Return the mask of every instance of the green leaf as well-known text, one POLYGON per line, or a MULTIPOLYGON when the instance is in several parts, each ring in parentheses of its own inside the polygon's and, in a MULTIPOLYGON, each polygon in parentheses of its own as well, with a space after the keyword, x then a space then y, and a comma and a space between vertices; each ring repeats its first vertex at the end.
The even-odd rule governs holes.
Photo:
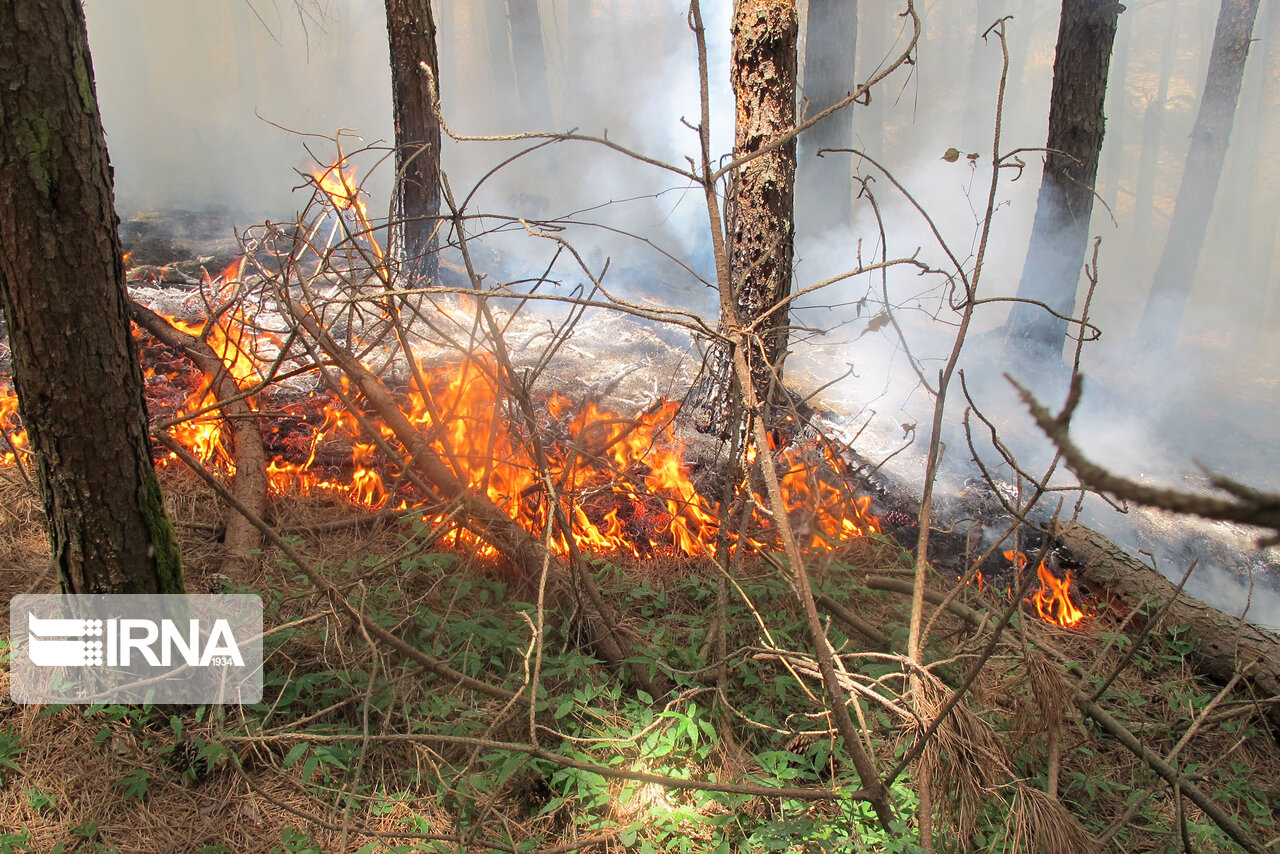
POLYGON ((307 751, 309 747, 308 742, 300 742, 288 751, 282 763, 282 768, 288 768, 295 764, 307 751))

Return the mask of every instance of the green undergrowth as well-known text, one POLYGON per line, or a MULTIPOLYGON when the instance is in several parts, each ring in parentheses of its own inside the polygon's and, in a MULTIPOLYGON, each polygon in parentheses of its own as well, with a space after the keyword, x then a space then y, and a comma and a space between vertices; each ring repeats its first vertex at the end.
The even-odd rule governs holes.
MULTIPOLYGON (((517 599, 500 581, 475 575, 450 554, 424 553, 401 558, 393 573, 373 559, 336 562, 325 572, 365 614, 414 647, 468 676, 536 699, 533 711, 460 688, 370 639, 361 627, 297 581, 263 593, 267 626, 265 694, 261 704, 233 709, 106 707, 45 709, 40 715, 81 726, 94 746, 126 757, 101 781, 102 803, 161 813, 172 798, 239 798, 256 805, 261 849, 228 842, 228 830, 208 821, 202 851, 385 852, 533 851, 597 838, 580 850, 659 852, 917 852, 917 782, 904 773, 889 792, 898 822, 887 832, 877 826, 867 804, 847 797, 819 800, 681 789, 607 776, 505 746, 529 744, 587 766, 687 780, 853 792, 862 784, 826 726, 817 678, 779 662, 779 651, 806 658, 812 644, 791 588, 766 567, 731 584, 726 617, 725 695, 718 695, 714 640, 717 576, 710 571, 671 565, 659 575, 599 560, 592 567, 637 654, 628 663, 665 693, 654 698, 592 655, 579 619, 517 599)), ((1118 850, 1179 851, 1185 834, 1198 851, 1235 850, 1219 829, 1194 808, 1175 816, 1168 787, 1070 708, 1054 707, 1044 680, 1029 679, 1017 638, 994 656, 969 701, 977 722, 994 732, 1008 774, 991 774, 968 826, 958 816, 959 804, 934 797, 935 842, 939 851, 1037 851, 1010 830, 1012 818, 1049 787, 1050 742, 1061 758, 1057 796, 1083 830, 1098 835, 1120 815, 1131 814, 1111 843, 1118 850)), ((1209 728, 1180 754, 1181 768, 1265 840, 1278 835, 1275 746, 1239 706, 1227 703, 1209 728)), ((1186 638, 1177 627, 1156 632, 1104 700, 1106 707, 1156 751, 1169 751, 1217 691, 1185 675, 1186 638)), ((31 742, 0 715, 0 780, 30 824, 0 833, 0 852, 50 850, 34 841, 33 830, 71 802, 54 784, 22 778, 31 742)), ((837 561, 820 573, 819 588, 883 629, 893 648, 902 648, 906 601, 860 587, 858 571, 837 561)), ((902 667, 889 657, 858 656, 866 644, 831 622, 828 637, 860 681, 890 696, 903 692, 902 667)), ((859 706, 882 774, 911 746, 905 722, 882 704, 862 701, 859 706)), ((115 841, 101 806, 72 812, 59 828, 64 851, 135 851, 115 841)), ((1068 677, 1088 686, 1105 674, 1100 655, 1123 655, 1130 636, 1106 631, 1101 619, 1093 634, 1079 636, 1081 662, 1068 677)), ((939 671, 950 684, 972 658, 971 631, 943 622, 935 628, 933 656, 952 659, 939 671)), ((990 761, 952 743, 940 761, 960 765, 990 761)), ((1033 639, 1037 629, 1014 619, 1015 635, 1033 639)))

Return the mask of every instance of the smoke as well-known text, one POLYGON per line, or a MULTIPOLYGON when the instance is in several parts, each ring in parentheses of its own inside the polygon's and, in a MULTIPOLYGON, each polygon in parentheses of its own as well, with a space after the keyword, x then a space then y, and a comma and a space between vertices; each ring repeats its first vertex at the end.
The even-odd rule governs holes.
MULTIPOLYGON (((1254 152, 1277 144, 1265 135, 1261 50, 1250 57, 1224 176, 1182 329, 1171 352, 1150 365, 1132 343, 1178 187, 1218 6, 1215 0, 1133 4, 1122 14, 1106 107, 1108 123, 1091 234, 1103 237, 1092 317, 1104 336, 1085 348, 1086 398, 1072 433, 1089 455, 1123 474, 1182 487, 1198 462, 1265 489, 1280 489, 1280 422, 1276 410, 1274 319, 1273 233, 1263 263, 1244 263, 1241 254, 1261 257, 1255 227, 1259 211, 1278 203, 1253 186, 1254 152)), ((373 0, 250 0, 217 4, 190 0, 85 0, 94 65, 121 212, 225 208, 243 226, 266 217, 287 218, 304 203, 296 171, 333 156, 332 143, 285 130, 328 136, 348 127, 347 146, 383 146, 359 162, 375 212, 389 203, 390 166, 373 167, 393 139, 383 5, 373 0)), ((797 286, 809 286, 889 254, 948 270, 953 264, 930 233, 936 228, 968 273, 973 270, 985 210, 1001 49, 987 28, 1007 14, 1009 65, 1000 150, 1019 149, 1024 169, 1003 169, 978 296, 1008 297, 1017 290, 1036 202, 1057 28, 1057 5, 1019 0, 958 0, 930 5, 916 59, 874 92, 875 108, 855 107, 855 140, 894 174, 932 219, 932 227, 877 168, 853 158, 881 209, 878 222, 866 197, 856 200, 848 224, 813 210, 797 240, 797 286)), ((451 128, 465 135, 576 128, 684 167, 697 156, 698 89, 694 46, 684 0, 537 0, 548 100, 535 109, 502 91, 494 53, 504 51, 520 92, 528 92, 535 46, 492 35, 504 3, 445 0, 437 5, 444 110, 451 128)), ((520 159, 483 183, 469 210, 541 218, 575 216, 567 234, 597 271, 611 258, 611 280, 628 294, 713 313, 712 293, 695 276, 618 230, 640 234, 710 279, 709 236, 701 194, 678 176, 585 143, 560 143, 520 159)), ((799 301, 792 316, 799 327, 789 376, 804 391, 832 382, 821 401, 856 422, 873 421, 859 440, 869 458, 915 440, 890 466, 918 479, 931 402, 906 355, 908 348, 931 383, 948 355, 954 322, 946 281, 900 267, 887 274, 852 277, 799 301), (885 293, 899 325, 879 321, 885 293)), ((1061 385, 1001 346, 996 334, 1008 307, 981 306, 961 363, 975 400, 1030 469, 1045 462, 1049 450, 1002 376, 1006 371, 1027 382, 1049 407, 1061 405, 1061 385)), ((728 3, 703 3, 710 51, 714 153, 732 148, 728 3)), ((487 238, 486 272, 509 279, 538 275, 555 249, 513 229, 487 238)), ((529 142, 446 143, 442 158, 459 201, 488 170, 529 142)), ((881 33, 859 32, 856 76, 861 80, 905 45, 904 20, 887 12, 881 33)), ((1153 546, 1151 531, 1090 507, 1091 521, 1131 545, 1153 546)), ((947 459, 962 469, 965 437, 949 427, 947 459)), ((1280 619, 1255 597, 1252 616, 1265 624, 1280 619)), ((554 273, 571 284, 583 278, 563 263, 554 273)), ((1191 526, 1159 522, 1175 541, 1191 526)), ((1238 564, 1253 564, 1260 556, 1240 547, 1238 564)), ((1235 576, 1203 584, 1227 590, 1235 576)), ((1193 536, 1222 536, 1221 525, 1193 536)))

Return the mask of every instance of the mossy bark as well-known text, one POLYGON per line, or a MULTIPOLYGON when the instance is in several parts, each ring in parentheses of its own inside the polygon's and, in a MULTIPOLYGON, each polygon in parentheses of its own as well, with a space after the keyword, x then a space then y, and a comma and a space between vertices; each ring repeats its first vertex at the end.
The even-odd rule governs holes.
POLYGON ((73 593, 182 593, 182 569, 176 540, 165 514, 151 455, 143 380, 130 330, 109 162, 95 95, 83 11, 77 0, 14 0, 0 5, 0 125, 9 131, 0 135, 0 296, 7 324, 20 414, 29 435, 47 519, 52 554, 64 590, 73 593))

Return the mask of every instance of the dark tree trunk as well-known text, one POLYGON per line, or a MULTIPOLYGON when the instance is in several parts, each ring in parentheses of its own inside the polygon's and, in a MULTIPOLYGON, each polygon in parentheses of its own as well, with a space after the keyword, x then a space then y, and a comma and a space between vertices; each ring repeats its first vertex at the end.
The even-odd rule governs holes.
POLYGON ((0 4, 0 164, 0 295, 8 328, 19 411, 30 438, 47 519, 52 555, 66 593, 182 593, 183 585, 178 547, 164 509, 152 459, 142 376, 131 334, 110 167, 97 103, 82 6, 77 0, 11 0, 0 4))
POLYGON ((507 0, 507 11, 511 34, 516 83, 524 130, 550 129, 551 113, 548 79, 541 21, 536 0, 507 0))
POLYGON ((1144 113, 1141 151, 1135 196, 1134 239, 1130 251, 1132 269, 1145 270, 1152 255, 1151 245, 1155 231, 1154 226, 1155 207, 1154 202, 1156 183, 1168 95, 1176 55, 1177 33, 1176 9, 1170 9, 1169 29, 1161 63, 1160 78, 1154 100, 1149 102, 1144 113))
POLYGON ((412 280, 405 284, 432 283, 437 273, 436 236, 440 206, 439 166, 441 133, 434 106, 439 78, 435 28, 429 0, 385 0, 392 78, 393 110, 396 140, 397 184, 389 253, 402 264, 401 270, 412 280))
MULTIPOLYGON (((824 120, 801 135, 797 178, 799 183, 798 225, 805 234, 812 234, 830 227, 850 226, 852 207, 851 155, 828 153, 818 156, 819 149, 849 149, 853 147, 853 111, 847 107, 824 120)), ((843 99, 856 88, 855 71, 858 3, 854 0, 809 0, 805 22, 804 83, 801 94, 807 106, 807 115, 812 115, 843 99)))
MULTIPOLYGON (((1105 123, 1103 108, 1111 53, 1121 7, 1113 0, 1063 0, 1055 58, 1046 158, 1030 243, 1018 291, 1018 298, 1041 302, 1065 317, 1074 313, 1077 287, 1083 265, 1105 123)), ((1006 324, 1008 339, 1050 354, 1060 354, 1067 331, 1066 321, 1054 316, 1038 305, 1016 302, 1006 324)))
POLYGON ((1158 264, 1139 332, 1146 345, 1164 347, 1176 339, 1186 302, 1190 294, 1224 162, 1259 0, 1222 0, 1201 101, 1165 247, 1158 264))
MULTIPOLYGON (((730 264, 732 316, 721 317, 722 326, 752 329, 748 359, 756 399, 770 409, 785 402, 782 372, 788 337, 788 310, 776 306, 790 294, 794 228, 793 219, 796 148, 794 140, 742 165, 732 177, 726 205, 726 230, 730 264)), ((794 0, 736 0, 732 28, 731 80, 736 100, 735 159, 760 150, 771 138, 795 125, 798 19, 794 0)), ((719 345, 712 347, 695 397, 697 430, 728 436, 735 425, 731 417, 732 355, 719 345)))
MULTIPOLYGON (((777 307, 791 292, 794 224, 793 216, 796 152, 794 140, 774 151, 755 158, 737 170, 727 225, 731 240, 730 259, 734 302, 740 326, 755 325, 754 345, 748 356, 755 393, 760 402, 782 401, 782 374, 788 339, 788 309, 777 307)), ((735 158, 758 152, 770 139, 795 125, 798 20, 794 0, 736 0, 734 13, 731 79, 736 101, 735 158)))

